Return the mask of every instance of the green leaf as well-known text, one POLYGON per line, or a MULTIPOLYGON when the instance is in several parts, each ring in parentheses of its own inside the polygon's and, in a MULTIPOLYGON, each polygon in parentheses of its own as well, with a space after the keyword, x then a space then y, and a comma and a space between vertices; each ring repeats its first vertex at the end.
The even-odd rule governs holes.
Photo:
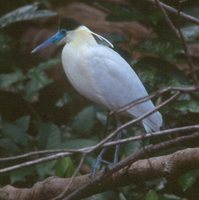
POLYGON ((45 176, 49 175, 53 168, 56 162, 57 161, 48 161, 50 162, 43 163, 36 165, 36 170, 42 180, 45 176))
POLYGON ((10 86, 14 83, 19 82, 17 81, 23 80, 24 77, 21 71, 19 70, 14 71, 16 72, 5 74, 0 74, 0 88, 4 89, 10 86))
POLYGON ((49 78, 46 73, 45 70, 47 70, 61 62, 57 59, 50 59, 49 61, 41 63, 36 67, 32 68, 28 71, 27 76, 29 80, 24 86, 24 91, 25 93, 24 98, 29 101, 32 102, 37 101, 38 99, 39 91, 41 90, 53 82, 53 79, 49 78))
POLYGON ((24 116, 22 117, 17 120, 15 121, 17 122, 15 122, 17 126, 21 128, 23 131, 27 131, 27 130, 29 126, 30 120, 30 116, 24 116))
POLYGON ((49 149, 60 148, 61 142, 61 133, 59 128, 53 123, 39 123, 37 124, 38 132, 38 137, 37 135, 38 144, 39 148, 44 149, 49 149))
POLYGON ((42 72, 38 73, 30 73, 32 74, 28 77, 32 80, 28 81, 28 82, 25 87, 25 99, 31 102, 35 101, 36 99, 37 101, 38 96, 38 92, 45 87, 51 83, 52 83, 52 79, 48 78, 47 75, 42 72))
POLYGON ((147 194, 145 198, 145 200, 158 200, 159 198, 158 197, 158 193, 157 195, 156 191, 152 190, 150 190, 147 194))
POLYGON ((10 153, 12 153, 16 155, 16 154, 21 153, 21 151, 19 147, 11 140, 7 138, 2 138, 4 139, 0 139, 0 150, 1 148, 10 153))
POLYGON ((164 60, 153 58, 151 58, 147 57, 149 58, 144 58, 137 62, 134 68, 135 68, 136 71, 149 92, 150 92, 150 88, 153 91, 164 87, 173 86, 180 86, 189 85, 190 81, 182 72, 166 61, 164 60))
POLYGON ((195 101, 191 99, 190 100, 184 101, 180 101, 176 102, 176 104, 174 106, 175 109, 185 113, 191 112, 192 113, 199 113, 199 101, 195 101))
POLYGON ((10 139, 14 142, 20 145, 27 146, 28 146, 28 136, 25 131, 21 128, 13 124, 8 123, 4 123, 3 126, 2 131, 5 137, 10 139))
POLYGON ((183 191, 185 191, 192 187, 193 185, 196 181, 199 175, 199 170, 193 170, 195 171, 190 171, 181 176, 180 177, 178 181, 180 186, 182 187, 183 191))
POLYGON ((59 148, 60 148, 61 142, 61 133, 59 129, 56 125, 53 124, 50 129, 49 134, 48 140, 46 148, 50 149, 59 148))
POLYGON ((73 173, 75 169, 74 168, 73 162, 72 161, 70 157, 66 157, 62 159, 57 161, 55 167, 55 172, 56 176, 64 177, 65 176, 71 176, 73 173))
POLYGON ((145 41, 139 45, 136 49, 137 50, 141 52, 149 53, 152 54, 156 54, 160 56, 161 57, 166 60, 170 60, 174 59, 176 54, 180 52, 181 52, 181 48, 179 43, 178 41, 174 41, 166 40, 167 39, 162 40, 158 38, 159 39, 154 39, 145 41))
POLYGON ((83 110, 78 113, 73 122, 73 125, 72 126, 74 130, 78 132, 83 134, 87 133, 91 133, 90 132, 94 125, 95 119, 95 110, 93 106, 90 106, 83 109, 83 110))

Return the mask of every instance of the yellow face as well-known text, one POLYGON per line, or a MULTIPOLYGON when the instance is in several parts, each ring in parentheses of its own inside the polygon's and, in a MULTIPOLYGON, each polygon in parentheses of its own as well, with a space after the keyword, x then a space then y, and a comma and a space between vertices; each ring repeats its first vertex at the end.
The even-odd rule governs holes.
POLYGON ((75 47, 79 47, 83 45, 92 45, 97 44, 97 43, 90 30, 84 26, 81 26, 76 29, 72 31, 68 31, 66 38, 66 44, 68 44, 74 47, 75 49, 75 47))

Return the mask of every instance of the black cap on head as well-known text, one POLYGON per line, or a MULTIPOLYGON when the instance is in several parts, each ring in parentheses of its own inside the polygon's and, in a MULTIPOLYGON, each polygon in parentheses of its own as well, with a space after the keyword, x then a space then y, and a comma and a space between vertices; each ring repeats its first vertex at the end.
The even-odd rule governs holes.
POLYGON ((61 18, 60 21, 59 25, 59 29, 73 30, 77 28, 82 25, 81 23, 74 19, 70 18, 61 18))

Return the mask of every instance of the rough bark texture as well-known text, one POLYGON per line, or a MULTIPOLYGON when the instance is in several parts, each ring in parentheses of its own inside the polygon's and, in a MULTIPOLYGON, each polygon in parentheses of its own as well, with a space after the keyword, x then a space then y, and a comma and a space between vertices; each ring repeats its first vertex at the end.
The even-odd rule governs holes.
MULTIPOLYGON (((126 167, 114 174, 109 178, 97 185, 91 190, 87 194, 88 196, 98 192, 110 189, 116 187, 130 184, 139 180, 147 180, 159 177, 177 176, 187 170, 193 169, 197 169, 199 166, 199 148, 190 148, 167 155, 163 156, 155 157, 148 159, 139 160, 128 167, 126 167)), ((62 193, 70 181, 70 178, 49 177, 43 181, 37 183, 31 188, 16 188, 10 185, 8 185, 0 189, 0 200, 35 200, 50 199, 62 193)), ((68 194, 76 190, 83 185, 88 184, 92 180, 86 175, 75 177, 73 183, 69 186, 68 194)))

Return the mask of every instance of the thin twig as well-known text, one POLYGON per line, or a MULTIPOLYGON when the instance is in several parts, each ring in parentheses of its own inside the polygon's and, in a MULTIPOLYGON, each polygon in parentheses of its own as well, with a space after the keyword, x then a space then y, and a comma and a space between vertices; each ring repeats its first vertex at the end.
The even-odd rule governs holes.
POLYGON ((141 121, 142 120, 158 110, 159 109, 172 101, 180 95, 180 91, 177 91, 176 93, 169 98, 153 109, 147 112, 133 120, 130 121, 119 127, 104 139, 97 144, 93 149, 90 149, 90 152, 95 150, 99 148, 105 143, 110 140, 117 135, 117 133, 121 132, 124 129, 130 126, 131 125, 141 121))
MULTIPOLYGON (((199 19, 190 15, 187 14, 183 12, 180 12, 180 17, 183 17, 181 18, 192 23, 198 24, 199 26, 199 19)), ((160 2, 160 4, 163 8, 169 12, 174 13, 172 14, 178 15, 178 11, 174 8, 164 3, 160 2)), ((153 4, 157 5, 155 1, 156 0, 146 0, 149 2, 153 4)))
MULTIPOLYGON (((192 78, 196 86, 197 84, 198 86, 198 80, 197 76, 195 72, 195 70, 192 59, 190 55, 190 53, 185 40, 183 35, 180 29, 179 25, 176 27, 171 20, 166 12, 164 8, 159 0, 155 0, 156 3, 159 8, 162 12, 164 16, 166 21, 173 31, 178 38, 185 53, 186 59, 187 57, 187 62, 191 72, 192 78)), ((177 12, 177 15, 179 18, 180 14, 180 7, 177 12)))
POLYGON ((117 133, 121 132, 124 129, 135 123, 139 122, 150 115, 155 112, 159 109, 172 101, 178 96, 179 96, 180 92, 181 91, 177 91, 176 93, 169 98, 153 109, 147 112, 140 116, 135 119, 128 122, 119 127, 105 138, 92 148, 88 151, 91 152, 99 148, 108 141, 110 140, 117 135, 117 133))
POLYGON ((160 137, 173 134, 173 133, 180 132, 195 130, 199 130, 199 124, 197 125, 188 126, 175 128, 159 131, 148 134, 140 134, 140 135, 127 138, 114 141, 111 141, 104 144, 103 147, 105 147, 114 146, 118 144, 122 144, 130 142, 139 140, 143 140, 155 137, 160 137))
MULTIPOLYGON (((149 112, 148 112, 141 116, 131 121, 126 123, 114 131, 98 144, 92 146, 79 149, 59 150, 54 150, 39 152, 32 152, 24 155, 20 155, 13 158, 12 156, 12 159, 20 158, 33 155, 40 153, 43 154, 48 153, 52 153, 58 151, 63 151, 43 158, 41 158, 31 161, 29 161, 15 165, 10 167, 5 167, 7 168, 0 169, 0 173, 4 173, 16 170, 21 168, 30 166, 44 162, 45 162, 57 159, 63 157, 76 154, 80 154, 84 153, 87 154, 92 152, 103 147, 103 145, 116 135, 117 133, 131 125, 142 120, 143 119, 154 112, 155 112, 160 108, 167 104, 177 97, 181 92, 186 92, 196 90, 199 88, 195 87, 190 87, 190 88, 183 89, 185 88, 172 88, 174 91, 177 91, 177 93, 149 112)), ((170 90, 171 88, 167 88, 166 90, 170 90)), ((2 159, 1 159, 2 162, 4 160, 2 159)), ((3 159, 5 160, 7 161, 7 159, 3 159)))
MULTIPOLYGON (((0 169, 0 173, 5 173, 16 170, 20 168, 26 167, 45 162, 58 159, 66 156, 70 156, 78 154, 85 154, 85 152, 89 152, 90 149, 94 149, 95 145, 93 146, 91 146, 79 149, 69 149, 67 153, 67 149, 64 149, 63 152, 46 157, 42 158, 32 161, 22 163, 11 167, 7 167, 2 169, 0 169)), ((151 134, 142 135, 131 137, 125 139, 121 139, 121 140, 107 142, 102 145, 101 148, 107 147, 114 146, 117 144, 122 144, 133 141, 144 139, 146 139, 159 136, 160 137, 174 133, 178 132, 182 132, 190 130, 197 130, 199 129, 199 125, 193 125, 191 126, 181 127, 170 129, 159 131, 155 132, 151 134)))
MULTIPOLYGON (((79 150, 76 149, 73 153, 83 153, 88 154, 98 149, 102 148, 103 145, 114 137, 115 137, 117 133, 122 131, 124 129, 135 123, 136 123, 142 120, 158 110, 159 109, 172 101, 178 96, 180 95, 180 91, 177 91, 176 93, 166 100, 156 107, 150 111, 149 111, 137 118, 126 123, 118 128, 109 135, 104 139, 97 144, 88 148, 83 148, 79 150)), ((63 153, 59 153, 42 158, 37 159, 32 161, 29 161, 15 165, 6 168, 0 169, 0 173, 3 173, 16 170, 21 168, 30 166, 44 162, 50 161, 59 158, 67 156, 72 155, 72 152, 67 152, 63 153)))
POLYGON ((28 158, 33 156, 37 156, 46 155, 50 154, 50 155, 58 153, 75 153, 73 152, 79 153, 79 149, 54 149, 52 150, 45 150, 30 152, 20 155, 2 158, 0 158, 0 163, 3 162, 5 162, 17 160, 28 158))
POLYGON ((26 167, 41 163, 53 160, 60 158, 61 158, 71 155, 71 153, 70 152, 66 152, 64 153, 60 153, 53 155, 48 156, 43 158, 41 158, 31 161, 29 161, 15 165, 14 165, 10 167, 5 167, 7 168, 0 169, 0 174, 3 173, 11 172, 12 171, 26 167))
POLYGON ((155 0, 156 3, 159 8, 162 12, 165 18, 165 19, 171 28, 178 38, 180 38, 180 36, 178 32, 178 31, 175 26, 172 22, 168 15, 167 14, 165 10, 162 6, 159 0, 155 0))
MULTIPOLYGON (((199 91, 199 86, 197 87, 170 87, 159 90, 155 92, 149 96, 144 97, 136 100, 125 106, 121 108, 114 112, 119 113, 129 109, 130 108, 136 106, 136 105, 146 101, 156 96, 158 96, 164 93, 174 91, 179 91, 182 93, 188 93, 196 91, 199 91)), ((5 158, 0 158, 0 162, 6 162, 11 161, 28 158, 34 156, 41 156, 50 154, 63 153, 79 153, 83 152, 87 150, 86 148, 82 148, 80 149, 63 149, 45 150, 37 151, 26 153, 21 155, 13 156, 5 158)), ((112 112, 111 114, 113 114, 112 112)))
MULTIPOLYGON (((199 83, 197 75, 195 71, 195 69, 192 58, 191 58, 189 49, 187 45, 183 34, 180 28, 179 22, 178 20, 177 28, 179 35, 182 47, 183 47, 185 55, 186 56, 189 67, 193 81, 194 81, 195 85, 199 85, 199 83)), ((179 19, 180 21, 180 19, 179 15, 180 17, 181 3, 178 10, 178 15, 177 15, 179 19)))
POLYGON ((192 92, 199 91, 199 86, 194 86, 196 87, 169 87, 156 91, 150 95, 149 96, 145 96, 134 101, 129 103, 129 104, 123 106, 115 111, 111 111, 109 114, 109 115, 118 114, 127 110, 131 108, 136 106, 137 105, 147 101, 152 98, 157 97, 165 93, 175 91, 180 91, 182 93, 188 93, 192 92))

